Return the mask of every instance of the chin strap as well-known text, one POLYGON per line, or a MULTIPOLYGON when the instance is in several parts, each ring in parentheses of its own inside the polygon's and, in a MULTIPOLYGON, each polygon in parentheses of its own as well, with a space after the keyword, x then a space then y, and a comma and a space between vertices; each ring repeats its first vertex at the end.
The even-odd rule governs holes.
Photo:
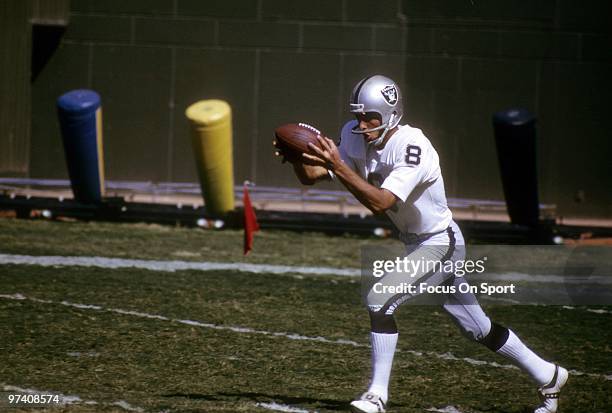
POLYGON ((351 129, 351 132, 355 134, 364 134, 369 133, 383 129, 387 128, 388 126, 388 124, 383 124, 383 125, 370 129, 362 130, 358 125, 351 129))
POLYGON ((384 140, 388 131, 389 131, 390 127, 394 123, 396 115, 392 114, 388 122, 375 128, 370 129, 366 130, 361 130, 358 125, 353 128, 351 132, 355 134, 364 134, 369 133, 383 129, 384 129, 380 137, 375 140, 367 143, 368 145, 372 145, 376 147, 380 146, 384 140))
POLYGON ((368 145, 371 145, 376 147, 380 146, 383 142, 387 133, 389 130, 388 126, 382 133, 380 137, 373 141, 369 142, 368 141, 368 145))

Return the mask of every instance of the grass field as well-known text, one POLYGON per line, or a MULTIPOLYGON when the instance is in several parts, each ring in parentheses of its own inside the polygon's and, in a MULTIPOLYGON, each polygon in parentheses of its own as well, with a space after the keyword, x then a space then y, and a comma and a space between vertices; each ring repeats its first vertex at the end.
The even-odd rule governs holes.
MULTIPOLYGON (((185 412, 348 411, 348 402, 365 389, 370 369, 367 315, 360 302, 359 278, 227 271, 150 271, 145 269, 0 264, 0 411, 127 412, 185 412), (75 403, 53 408, 8 406, 7 396, 27 390, 79 397, 75 403)), ((360 247, 389 245, 394 241, 285 232, 260 232, 256 236, 254 253, 246 258, 241 255, 242 232, 218 232, 140 224, 132 225, 0 219, 0 254, 83 256, 157 260, 203 261, 358 268, 360 247)), ((449 405, 461 412, 525 412, 537 402, 535 388, 523 373, 507 366, 507 361, 462 337, 449 318, 435 306, 408 306, 397 312, 400 337, 392 378, 390 412, 452 411, 449 405)), ((559 306, 516 306, 484 305, 491 318, 514 329, 535 351, 575 371, 562 396, 563 413, 612 412, 612 315, 609 307, 593 312, 585 308, 566 309, 559 306)))

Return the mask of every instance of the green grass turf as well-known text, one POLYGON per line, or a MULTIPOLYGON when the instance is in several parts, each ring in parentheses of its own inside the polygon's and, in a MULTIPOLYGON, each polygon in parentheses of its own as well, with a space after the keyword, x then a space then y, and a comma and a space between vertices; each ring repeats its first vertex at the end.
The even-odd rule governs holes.
POLYGON ((360 248, 371 245, 380 246, 395 245, 397 241, 386 239, 364 238, 347 236, 334 237, 316 233, 299 233, 282 231, 260 231, 255 235, 254 250, 248 257, 243 256, 243 232, 235 230, 205 230, 149 224, 127 224, 64 222, 37 220, 0 219, 0 252, 18 254, 47 255, 99 256, 129 258, 198 261, 241 262, 275 264, 331 266, 336 267, 359 267, 360 248))
MULTIPOLYGON (((273 400, 328 411, 340 408, 364 386, 369 364, 368 349, 343 345, 300 341, 192 327, 181 324, 98 311, 77 309, 54 304, 1 300, 1 325, 5 326, 0 374, 4 383, 16 383, 21 387, 52 389, 110 403, 120 398, 153 411, 170 408, 174 411, 231 411, 238 406, 253 410, 255 402, 273 400), (66 355, 71 352, 82 352, 81 358, 66 355)), ((346 280, 298 279, 287 276, 187 272, 163 273, 142 271, 65 268, 58 269, 29 266, 4 266, 0 280, 6 293, 16 293, 47 300, 91 304, 226 325, 347 339, 367 344, 367 322, 357 300, 359 286, 346 280)), ((519 412, 533 401, 533 388, 520 372, 398 353, 393 384, 396 411, 414 411, 434 405, 452 404, 481 411, 519 412), (513 395, 512 401, 498 397, 500 389, 513 395)), ((489 307, 489 314, 521 333, 538 352, 578 370, 605 374, 609 365, 609 318, 605 315, 559 309, 524 307, 489 307)), ((461 337, 444 314, 433 307, 404 307, 399 318, 401 336, 400 349, 440 352, 452 351, 456 356, 503 362, 500 358, 461 337)), ((597 378, 573 377, 566 403, 568 411, 597 411, 611 405, 610 383, 597 378)))
MULTIPOLYGON (((352 279, 247 274, 224 271, 205 272, 187 271, 168 273, 143 270, 0 265, 0 294, 21 294, 55 303, 0 299, 0 383, 77 395, 103 404, 96 406, 73 405, 47 411, 84 412, 125 411, 111 404, 119 399, 154 413, 168 409, 174 412, 266 412, 255 403, 272 401, 324 412, 347 411, 348 402, 366 387, 370 365, 369 348, 203 328, 172 322, 60 305, 61 301, 103 306, 223 325, 348 340, 368 345, 368 321, 359 299, 359 283, 352 279)), ((456 406, 465 412, 522 412, 537 401, 534 387, 522 372, 432 357, 419 357, 405 350, 441 353, 507 364, 505 360, 461 336, 447 316, 437 307, 403 306, 398 312, 400 342, 392 379, 390 412, 421 412, 430 407, 456 406)), ((0 252, 41 255, 91 255, 159 259, 185 259, 235 262, 243 260, 240 249, 241 232, 212 232, 144 225, 122 225, 0 220, 0 252)), ((572 369, 604 375, 610 373, 612 316, 556 307, 509 306, 486 306, 486 310, 496 321, 512 327, 535 351, 572 369)), ((344 266, 357 266, 360 244, 380 245, 390 241, 279 232, 257 234, 256 249, 249 262, 344 266)), ((599 377, 572 376, 563 394, 563 412, 612 412, 612 382, 599 377)), ((10 412, 47 410, 11 408, 10 412)))
MULTIPOLYGON (((92 222, 64 222, 36 220, 0 219, 0 253, 44 255, 98 256, 141 259, 198 261, 239 262, 292 265, 306 265, 359 268, 362 248, 401 249, 399 242, 393 239, 366 238, 353 236, 328 236, 320 233, 279 231, 260 231, 255 236, 253 253, 246 257, 242 254, 243 232, 238 230, 206 230, 150 224, 123 224, 92 222)), ((503 271, 516 270, 527 272, 531 269, 540 274, 547 273, 550 266, 555 274, 567 257, 567 249, 532 246, 494 246, 478 245, 467 248, 468 256, 478 257, 487 256, 495 259, 488 262, 488 267, 497 268, 503 271)), ((586 261, 596 267, 611 270, 612 249, 599 247, 580 248, 580 254, 574 256, 574 262, 586 261)))

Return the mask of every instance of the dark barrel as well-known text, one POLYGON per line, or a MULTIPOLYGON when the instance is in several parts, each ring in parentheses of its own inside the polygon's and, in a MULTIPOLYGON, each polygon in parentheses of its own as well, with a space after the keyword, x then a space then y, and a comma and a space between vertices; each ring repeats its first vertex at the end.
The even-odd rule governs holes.
POLYGON ((58 113, 68 171, 75 200, 86 203, 99 203, 104 194, 104 170, 101 121, 101 104, 100 97, 95 91, 80 89, 71 91, 59 97, 57 101, 58 113))
POLYGON ((493 115, 493 125, 502 181, 508 212, 512 223, 533 227, 537 226, 539 219, 539 205, 537 175, 535 116, 526 109, 515 108, 498 112, 493 115))

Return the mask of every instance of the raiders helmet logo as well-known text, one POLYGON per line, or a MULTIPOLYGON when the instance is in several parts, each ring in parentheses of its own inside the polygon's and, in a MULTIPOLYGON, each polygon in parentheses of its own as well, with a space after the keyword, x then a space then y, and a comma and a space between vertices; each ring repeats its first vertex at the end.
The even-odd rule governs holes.
POLYGON ((381 91, 382 94, 385 100, 388 104, 392 106, 396 104, 398 99, 397 95, 398 95, 395 85, 386 85, 381 91))

